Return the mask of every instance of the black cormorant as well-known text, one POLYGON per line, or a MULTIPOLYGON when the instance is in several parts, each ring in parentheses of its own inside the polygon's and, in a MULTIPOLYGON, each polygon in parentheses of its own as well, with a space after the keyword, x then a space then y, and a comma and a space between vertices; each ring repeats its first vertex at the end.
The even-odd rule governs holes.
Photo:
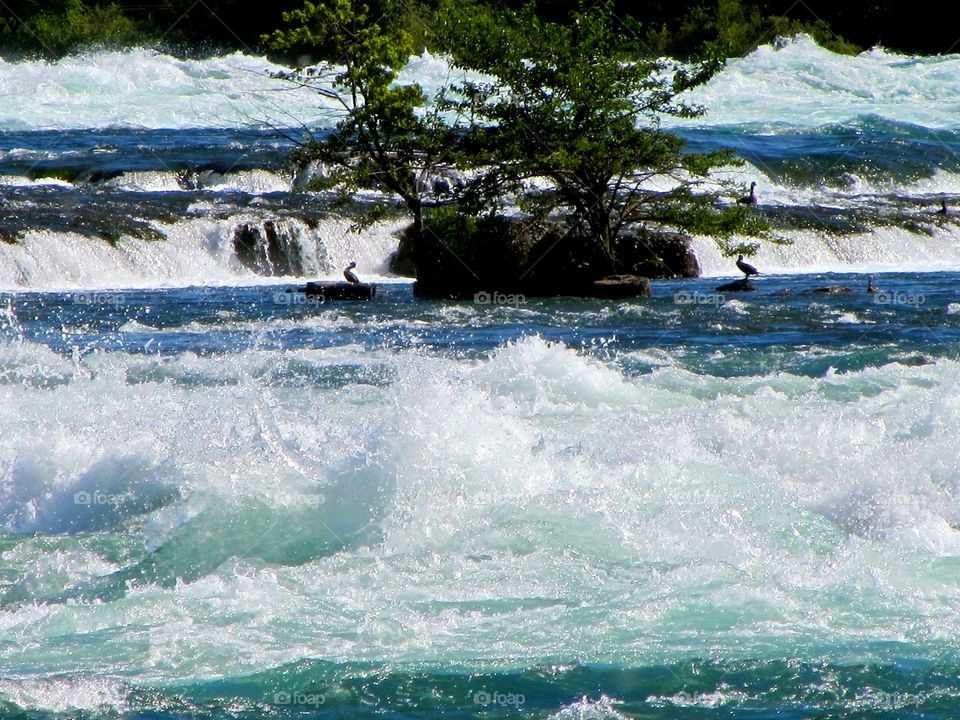
POLYGON ((739 198, 737 202, 742 204, 757 205, 757 199, 755 193, 755 188, 757 183, 753 181, 750 186, 750 193, 747 195, 739 198))
POLYGON ((748 278, 752 275, 758 275, 759 273, 757 269, 753 266, 743 261, 743 255, 739 255, 736 262, 736 267, 744 273, 746 278, 748 278))
POLYGON ((359 284, 361 282, 357 276, 353 271, 356 266, 356 262, 352 261, 351 262, 348 267, 344 269, 343 274, 346 280, 351 283, 355 284, 359 284))

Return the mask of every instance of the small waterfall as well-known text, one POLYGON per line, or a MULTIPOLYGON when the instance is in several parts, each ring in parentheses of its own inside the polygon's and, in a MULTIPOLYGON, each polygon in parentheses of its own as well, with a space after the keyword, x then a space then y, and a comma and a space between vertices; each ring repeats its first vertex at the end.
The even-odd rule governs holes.
POLYGON ((308 229, 299 220, 266 220, 259 223, 247 222, 237 226, 233 238, 233 248, 239 260, 246 268, 261 276, 296 276, 313 275, 328 271, 328 265, 318 258, 318 247, 308 229))
MULTIPOLYGON (((954 269, 960 265, 960 229, 950 223, 929 233, 915 232, 897 227, 880 227, 869 232, 846 235, 835 235, 807 230, 783 233, 789 242, 785 245, 759 240, 759 249, 750 261, 766 274, 789 274, 843 272, 886 272, 899 271, 930 272, 954 269)), ((696 237, 692 244, 704 276, 730 276, 739 274, 732 259, 723 256, 714 241, 708 238, 696 237)), ((752 238, 740 238, 748 242, 752 238)))
POLYGON ((338 218, 331 218, 323 221, 313 230, 324 265, 324 272, 336 276, 339 280, 341 271, 352 261, 357 262, 357 273, 361 276, 374 274, 381 275, 388 273, 389 257, 397 250, 399 242, 399 231, 409 224, 408 219, 378 223, 360 232, 354 230, 350 221, 338 218))
POLYGON ((385 274, 390 254, 396 250, 399 241, 395 233, 406 223, 378 224, 359 233, 353 230, 350 221, 340 218, 327 218, 313 227, 298 219, 269 219, 244 222, 236 227, 233 238, 233 249, 239 262, 250 271, 262 276, 296 276, 300 277, 339 276, 341 271, 352 261, 356 261, 359 274, 385 274))
POLYGON ((229 284, 267 277, 337 278, 350 261, 356 261, 360 278, 385 275, 390 255, 397 249, 398 240, 394 233, 405 223, 380 223, 359 233, 351 231, 348 219, 327 218, 314 225, 298 218, 245 214, 222 219, 190 218, 167 224, 151 223, 159 240, 122 236, 114 243, 72 232, 30 230, 14 243, 0 242, 0 289, 25 289, 105 288, 229 284))

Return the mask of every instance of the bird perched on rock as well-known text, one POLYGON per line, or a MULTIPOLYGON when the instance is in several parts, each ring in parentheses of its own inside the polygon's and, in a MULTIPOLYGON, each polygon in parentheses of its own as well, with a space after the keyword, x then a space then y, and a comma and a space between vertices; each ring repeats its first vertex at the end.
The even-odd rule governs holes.
POLYGON ((757 183, 755 182, 751 182, 749 194, 738 199, 737 202, 741 204, 756 205, 757 203, 757 199, 755 193, 755 188, 757 183))
POLYGON ((351 261, 347 268, 344 269, 343 274, 346 280, 351 283, 356 284, 360 283, 358 276, 352 271, 356 266, 355 261, 351 261))
POLYGON ((757 269, 753 266, 743 261, 743 256, 742 254, 738 256, 736 263, 737 268, 745 274, 745 278, 748 278, 752 275, 758 275, 759 273, 757 269))

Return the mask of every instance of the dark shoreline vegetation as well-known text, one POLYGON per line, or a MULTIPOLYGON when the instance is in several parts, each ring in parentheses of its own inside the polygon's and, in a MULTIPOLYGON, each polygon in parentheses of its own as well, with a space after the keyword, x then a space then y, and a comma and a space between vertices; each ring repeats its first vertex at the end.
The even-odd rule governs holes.
MULTIPOLYGON (((764 0, 721 0, 671 4, 663 0, 638 4, 620 0, 611 5, 615 16, 639 27, 639 36, 648 53, 687 59, 709 54, 740 56, 780 35, 809 34, 829 50, 852 53, 877 45, 909 54, 946 54, 956 50, 957 36, 949 23, 930 22, 937 14, 935 6, 891 0, 855 0, 844 3, 817 1, 787 4, 764 0)), ((90 46, 121 47, 140 44, 160 47, 178 54, 199 54, 234 50, 265 51, 261 38, 265 31, 281 26, 283 13, 301 8, 301 0, 284 0, 254 7, 234 0, 206 0, 202 4, 186 0, 120 0, 112 3, 95 0, 11 0, 0 5, 0 56, 9 60, 26 57, 54 59, 90 46)), ((409 0, 396 12, 389 12, 391 25, 409 33, 418 49, 436 47, 435 33, 444 4, 443 0, 409 0)), ((536 0, 532 9, 543 21, 566 22, 577 7, 577 0, 536 0)), ((485 0, 480 4, 492 11, 523 9, 526 0, 485 0)), ((382 17, 382 0, 370 0, 373 15, 382 17)))

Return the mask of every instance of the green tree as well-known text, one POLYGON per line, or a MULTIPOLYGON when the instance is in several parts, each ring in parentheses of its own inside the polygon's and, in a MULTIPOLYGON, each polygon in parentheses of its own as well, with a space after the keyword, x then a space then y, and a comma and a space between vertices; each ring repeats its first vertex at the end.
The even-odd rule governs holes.
POLYGON ((723 58, 744 56, 763 44, 772 42, 778 36, 791 37, 801 33, 810 35, 822 46, 834 52, 846 54, 857 54, 860 48, 834 33, 824 21, 815 18, 801 19, 765 13, 763 9, 747 1, 735 0, 716 0, 716 2, 692 6, 677 23, 673 36, 673 49, 681 52, 723 58))
POLYGON ((21 14, 11 13, 12 17, 6 20, 0 15, 0 32, 14 34, 14 44, 27 48, 34 48, 48 58, 55 58, 85 46, 100 45, 121 46, 139 41, 142 36, 136 24, 124 14, 122 8, 114 3, 89 5, 80 0, 53 0, 49 2, 27 4, 21 14))
POLYGON ((494 212, 506 200, 539 217, 564 215, 572 225, 589 233, 616 267, 616 239, 627 230, 638 226, 660 225, 720 235, 761 228, 755 213, 735 204, 716 203, 720 195, 734 190, 718 191, 708 175, 716 167, 735 162, 729 153, 697 154, 685 152, 683 140, 660 126, 663 117, 694 118, 704 111, 681 102, 678 95, 708 79, 721 66, 714 60, 686 67, 640 58, 635 40, 640 29, 628 21, 618 21, 607 1, 573 12, 570 23, 544 23, 531 9, 497 18, 483 8, 447 9, 444 30, 459 63, 489 79, 469 81, 460 91, 483 124, 475 132, 477 152, 471 160, 480 173, 463 196, 475 207, 494 212))
MULTIPOLYGON (((345 194, 360 187, 372 186, 400 199, 413 218, 415 234, 422 234, 425 191, 431 176, 444 161, 455 141, 455 122, 444 121, 442 105, 430 105, 419 84, 398 84, 398 73, 414 50, 409 34, 392 17, 404 10, 402 3, 386 0, 379 5, 377 16, 360 0, 325 0, 316 4, 307 1, 301 9, 284 14, 284 19, 295 27, 277 31, 263 39, 273 48, 281 50, 309 49, 323 58, 322 64, 282 75, 293 82, 315 89, 323 98, 333 101, 341 116, 332 134, 322 138, 311 137, 294 155, 300 163, 319 161, 333 170, 316 187, 320 189, 339 189, 345 194)), ((379 214, 375 212, 366 216, 368 222, 379 214)))

